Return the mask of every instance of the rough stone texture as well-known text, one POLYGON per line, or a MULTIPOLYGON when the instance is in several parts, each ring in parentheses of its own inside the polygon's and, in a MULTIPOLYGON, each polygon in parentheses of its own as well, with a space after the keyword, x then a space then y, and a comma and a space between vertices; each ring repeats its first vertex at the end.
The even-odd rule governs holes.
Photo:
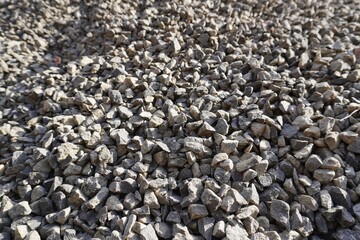
POLYGON ((115 0, 93 1, 14 1, 4 0, 0 5, 0 239, 262 239, 358 239, 360 230, 360 122, 360 70, 359 5, 357 1, 262 1, 258 0, 248 1, 121 1, 115 0))
POLYGON ((144 240, 149 240, 158 239, 158 238, 154 229, 152 225, 148 224, 147 226, 140 231, 140 238, 144 240))
POLYGON ((285 202, 280 200, 273 200, 271 203, 270 210, 270 214, 272 218, 287 229, 290 229, 290 217, 289 213, 290 209, 289 205, 285 202))
POLYGON ((204 217, 208 215, 208 211, 206 207, 204 205, 198 204, 191 204, 190 206, 189 204, 188 211, 191 219, 196 219, 204 217))

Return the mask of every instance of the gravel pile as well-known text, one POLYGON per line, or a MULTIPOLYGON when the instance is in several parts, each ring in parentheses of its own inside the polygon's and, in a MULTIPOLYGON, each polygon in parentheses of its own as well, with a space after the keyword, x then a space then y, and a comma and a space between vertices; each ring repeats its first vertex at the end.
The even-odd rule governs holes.
POLYGON ((0 7, 0 239, 108 239, 178 239, 277 240, 284 239, 360 239, 360 47, 360 8, 357 1, 335 0, 205 1, 61 0, 2 0, 0 7))

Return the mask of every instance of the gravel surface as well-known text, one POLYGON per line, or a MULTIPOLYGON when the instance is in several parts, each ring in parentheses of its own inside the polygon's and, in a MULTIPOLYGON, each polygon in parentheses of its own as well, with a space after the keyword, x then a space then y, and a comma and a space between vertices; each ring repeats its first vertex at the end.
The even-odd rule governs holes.
POLYGON ((357 0, 271 0, 217 1, 89 0, 1 0, 0 8, 0 239, 34 240, 43 239, 145 239, 194 239, 255 240, 318 239, 360 240, 360 8, 357 0))

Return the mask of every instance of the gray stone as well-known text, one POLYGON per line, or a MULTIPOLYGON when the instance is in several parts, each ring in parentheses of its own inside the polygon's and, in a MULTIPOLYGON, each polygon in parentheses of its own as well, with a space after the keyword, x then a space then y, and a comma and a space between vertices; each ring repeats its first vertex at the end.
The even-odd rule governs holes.
POLYGON ((333 170, 323 169, 318 169, 314 171, 314 178, 320 182, 320 183, 325 184, 330 182, 334 179, 335 175, 335 172, 333 170))
POLYGON ((342 227, 347 228, 351 227, 351 226, 355 225, 356 221, 354 217, 350 214, 346 208, 342 208, 338 217, 337 220, 340 224, 342 227))
POLYGON ((154 228, 151 224, 148 224, 147 226, 140 231, 140 239, 145 240, 154 240, 158 239, 157 234, 156 236, 156 232, 154 228))
POLYGON ((26 235, 27 236, 23 239, 26 240, 41 240, 41 237, 39 233, 35 230, 31 231, 26 235))
POLYGON ((240 161, 236 164, 236 168, 238 172, 242 172, 260 163, 262 159, 260 156, 256 155, 248 154, 244 154, 240 159, 240 161))
POLYGON ((296 126, 300 128, 298 129, 304 129, 309 127, 313 125, 313 123, 311 119, 309 117, 305 116, 297 116, 292 123, 293 126, 296 126))
POLYGON ((357 133, 350 131, 344 131, 340 133, 339 136, 340 139, 347 144, 352 144, 358 137, 359 136, 358 133, 357 133))
POLYGON ((206 122, 204 122, 198 131, 198 135, 202 137, 207 137, 205 138, 212 136, 212 134, 216 131, 211 125, 206 122))
POLYGON ((353 211, 357 219, 360 220, 360 203, 357 204, 353 206, 353 211))
POLYGON ((265 128, 265 124, 254 122, 250 125, 250 128, 254 135, 258 137, 262 136, 263 132, 264 134, 265 128))
POLYGON ((317 202, 313 197, 306 195, 300 195, 296 196, 297 201, 305 207, 311 210, 311 211, 315 211, 317 210, 319 206, 317 202))
POLYGON ((300 150, 306 146, 308 145, 308 141, 304 140, 294 139, 290 139, 291 146, 294 151, 296 151, 300 150))
POLYGON ((168 223, 162 222, 158 222, 160 223, 155 223, 154 228, 158 236, 163 238, 165 239, 169 239, 172 235, 172 230, 168 223))
POLYGON ((198 228, 201 235, 207 240, 211 240, 212 238, 212 234, 214 226, 215 220, 214 218, 204 217, 206 218, 200 218, 198 221, 198 228))
POLYGON ((326 190, 321 190, 320 193, 320 199, 321 205, 325 208, 329 209, 332 208, 333 204, 331 197, 328 191, 326 190))
MULTIPOLYGON (((251 236, 251 240, 270 240, 270 238, 266 235, 265 235, 266 233, 257 232, 257 233, 252 234, 251 236)), ((273 240, 277 238, 271 238, 273 240)), ((279 238, 280 240, 280 237, 279 238)))
POLYGON ((18 203, 17 203, 12 206, 8 211, 8 213, 11 219, 14 219, 20 216, 24 216, 29 215, 32 211, 28 202, 27 201, 23 201, 18 203))
POLYGON ((198 178, 192 178, 192 179, 187 181, 184 185, 184 190, 188 192, 189 193, 185 196, 184 197, 181 203, 182 208, 183 207, 186 207, 190 205, 188 204, 194 203, 200 199, 202 193, 204 188, 202 184, 202 181, 198 178))
POLYGON ((345 240, 343 239, 350 240, 356 240, 360 239, 360 234, 359 232, 348 229, 340 229, 336 231, 338 232, 332 234, 333 237, 337 240, 345 240))
POLYGON ((324 133, 326 133, 332 130, 332 129, 335 124, 335 119, 327 117, 326 117, 322 119, 317 122, 321 132, 324 133))
POLYGON ((251 205, 244 207, 240 208, 238 212, 237 213, 236 217, 241 220, 247 218, 251 216, 251 217, 256 218, 259 212, 259 208, 258 207, 253 205, 251 205))
POLYGON ((203 157, 211 155, 212 151, 211 149, 207 147, 203 144, 203 140, 198 138, 188 137, 184 139, 184 147, 186 150, 194 152, 194 153, 200 157, 203 157))
POLYGON ((305 224, 303 220, 303 218, 300 213, 298 209, 295 209, 295 210, 291 216, 291 229, 295 230, 300 228, 304 226, 305 224))
POLYGON ((259 199, 259 195, 255 186, 255 184, 251 184, 251 186, 249 187, 244 188, 241 192, 241 195, 248 203, 256 205, 259 205, 260 200, 259 199))
POLYGON ((270 239, 273 240, 281 240, 281 238, 279 234, 275 231, 267 231, 263 233, 270 239))
POLYGON ((246 236, 248 236, 248 234, 244 228, 239 224, 236 224, 233 226, 229 224, 227 224, 226 229, 226 238, 229 240, 243 240, 250 239, 246 236))
POLYGON ((355 153, 359 154, 360 152, 360 138, 357 138, 357 139, 347 146, 347 150, 352 152, 355 153))
POLYGON ((109 189, 105 187, 102 187, 94 197, 86 202, 85 206, 89 209, 93 209, 103 202, 107 197, 109 193, 109 189))
POLYGON ((238 141, 236 140, 230 140, 226 139, 221 142, 221 151, 226 152, 224 153, 230 154, 232 153, 237 149, 238 145, 238 141))
POLYGON ((224 161, 229 158, 227 153, 219 153, 215 155, 212 160, 211 165, 212 166, 214 166, 219 163, 223 161, 224 161))
POLYGON ((325 137, 325 142, 329 148, 330 150, 334 150, 334 149, 338 148, 340 141, 339 133, 337 132, 328 132, 325 137))
POLYGON ((156 196, 154 192, 150 190, 147 190, 144 195, 144 204, 147 205, 152 209, 159 209, 160 207, 160 205, 156 196))
POLYGON ((285 137, 289 139, 293 138, 294 136, 298 134, 299 130, 299 127, 297 126, 295 126, 288 124, 285 123, 281 131, 280 135, 285 137))
POLYGON ((294 153, 294 157, 297 159, 303 159, 309 157, 310 153, 311 154, 314 144, 310 144, 306 146, 300 150, 299 151, 295 151, 294 153))
POLYGON ((35 186, 31 193, 31 202, 33 202, 39 199, 47 194, 47 192, 45 188, 43 186, 39 185, 37 186, 35 186))
POLYGON ((305 163, 305 167, 310 171, 312 172, 319 168, 322 164, 323 164, 321 159, 318 155, 312 154, 308 157, 308 158, 305 163))
POLYGON ((124 237, 126 238, 131 232, 132 231, 132 227, 133 227, 136 221, 137 217, 136 215, 132 214, 128 217, 127 216, 127 221, 124 229, 123 236, 124 237))
POLYGON ((255 234, 259 227, 259 223, 251 216, 243 220, 243 223, 245 228, 249 235, 255 234))
POLYGON ((329 232, 326 219, 325 218, 322 214, 321 212, 317 212, 315 216, 315 222, 316 228, 320 233, 325 234, 329 232))
POLYGON ((75 161, 77 158, 77 156, 76 156, 79 150, 79 147, 72 143, 68 142, 64 143, 62 143, 58 148, 57 160, 59 163, 61 168, 65 168, 64 167, 71 162, 75 161))
POLYGON ((350 211, 351 210, 353 205, 351 200, 350 196, 347 191, 338 187, 331 187, 329 192, 331 196, 332 200, 335 205, 339 205, 345 207, 346 209, 350 211))
POLYGON ((176 211, 170 211, 167 216, 166 218, 166 222, 173 223, 180 223, 181 221, 180 213, 176 211))
POLYGON ((126 145, 130 143, 131 142, 131 138, 129 133, 128 133, 126 129, 116 129, 111 132, 110 135, 115 141, 116 139, 117 144, 122 145, 126 145))
POLYGON ((62 225, 65 224, 65 223, 68 219, 71 212, 71 208, 69 207, 66 208, 60 211, 56 214, 55 221, 60 224, 62 225))
POLYGON ((128 193, 136 191, 137 183, 134 179, 130 178, 126 178, 128 179, 122 180, 119 182, 115 181, 113 182, 109 185, 109 189, 111 192, 118 193, 123 193, 127 194, 128 193))
POLYGON ((219 118, 215 127, 215 131, 220 134, 225 135, 227 135, 229 131, 229 126, 226 120, 222 118, 220 118, 220 120, 219 118))
POLYGON ((220 207, 222 200, 219 196, 218 196, 211 190, 207 188, 206 187, 201 196, 201 201, 202 201, 204 205, 206 205, 209 209, 216 210, 220 207))
POLYGON ((190 204, 188 207, 188 212, 191 219, 196 219, 205 217, 209 214, 207 209, 204 205, 200 204, 190 204))
POLYGON ((212 235, 215 237, 220 238, 224 237, 226 233, 225 230, 226 225, 224 221, 221 220, 217 222, 216 223, 214 227, 212 235))
POLYGON ((298 231, 301 235, 301 236, 305 238, 310 236, 313 233, 314 229, 312 224, 309 218, 307 217, 303 217, 304 225, 298 229, 298 231))
POLYGON ((230 213, 237 211, 240 207, 240 206, 247 205, 248 203, 239 192, 235 189, 232 188, 228 190, 226 195, 222 200, 221 204, 221 208, 227 212, 231 212, 230 213))
POLYGON ((85 202, 87 201, 87 197, 86 196, 80 189, 76 188, 74 188, 70 194, 70 196, 68 200, 69 202, 69 204, 76 206, 80 206, 85 202))
POLYGON ((110 211, 119 211, 123 210, 124 207, 122 203, 118 197, 116 196, 110 196, 107 200, 105 205, 108 209, 110 211))
POLYGON ((289 216, 290 209, 290 205, 285 202, 281 200, 277 200, 277 199, 271 202, 270 210, 270 214, 273 219, 275 220, 281 225, 287 229, 290 229, 290 214, 289 216))
POLYGON ((323 160, 323 163, 321 167, 323 169, 328 169, 336 171, 337 170, 340 168, 341 168, 341 164, 340 164, 339 160, 334 157, 328 157, 323 160))

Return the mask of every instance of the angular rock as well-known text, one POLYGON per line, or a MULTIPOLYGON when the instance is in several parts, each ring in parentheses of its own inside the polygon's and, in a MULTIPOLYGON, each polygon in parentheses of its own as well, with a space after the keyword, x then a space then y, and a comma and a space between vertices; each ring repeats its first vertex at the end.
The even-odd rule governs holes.
POLYGON ((216 210, 220 207, 222 200, 219 196, 218 196, 211 190, 207 188, 203 191, 203 192, 201 196, 201 201, 202 201, 204 205, 206 205, 209 209, 216 210))
POLYGON ((249 235, 248 234, 244 228, 239 224, 236 224, 233 226, 229 224, 227 224, 226 229, 226 238, 229 240, 250 239, 246 237, 249 235))
POLYGON ((220 238, 224 237, 226 233, 225 229, 226 225, 224 221, 221 220, 217 222, 216 223, 214 227, 212 235, 215 237, 220 238))
POLYGON ((360 138, 357 138, 357 139, 347 146, 347 150, 352 152, 355 153, 359 154, 360 152, 360 138))
POLYGON ((207 240, 211 240, 212 238, 212 234, 214 226, 215 220, 214 218, 204 217, 206 218, 200 218, 198 221, 198 228, 201 235, 207 240))
POLYGON ((207 209, 204 205, 198 204, 190 204, 188 208, 189 215, 191 219, 196 219, 206 217, 209 213, 207 209))
POLYGON ((325 184, 330 182, 334 179, 335 175, 335 172, 332 170, 322 169, 318 169, 314 171, 314 178, 320 182, 320 183, 325 184))
POLYGON ((20 216, 25 216, 29 215, 32 211, 32 210, 28 202, 27 201, 24 201, 17 203, 12 206, 8 211, 8 213, 11 219, 14 219, 20 216))
POLYGON ((289 211, 290 213, 290 208, 288 204, 285 202, 281 200, 273 200, 271 203, 270 210, 270 214, 273 219, 274 219, 281 225, 287 229, 290 229, 290 216, 289 211))
POLYGON ((85 203, 85 206, 89 209, 93 209, 95 208, 105 200, 109 193, 109 189, 105 187, 102 187, 94 197, 85 203))
POLYGON ((240 160, 236 165, 236 168, 238 172, 242 172, 260 163, 262 159, 260 156, 256 155, 255 155, 246 154, 242 156, 240 160))
POLYGON ((331 187, 329 192, 331 196, 332 200, 335 205, 339 205, 345 207, 346 209, 350 211, 351 210, 353 205, 351 200, 350 196, 347 191, 338 187, 331 187))
POLYGON ((154 228, 151 224, 148 224, 147 226, 140 231, 140 235, 141 239, 146 240, 154 240, 158 239, 157 234, 156 236, 156 232, 154 228))

